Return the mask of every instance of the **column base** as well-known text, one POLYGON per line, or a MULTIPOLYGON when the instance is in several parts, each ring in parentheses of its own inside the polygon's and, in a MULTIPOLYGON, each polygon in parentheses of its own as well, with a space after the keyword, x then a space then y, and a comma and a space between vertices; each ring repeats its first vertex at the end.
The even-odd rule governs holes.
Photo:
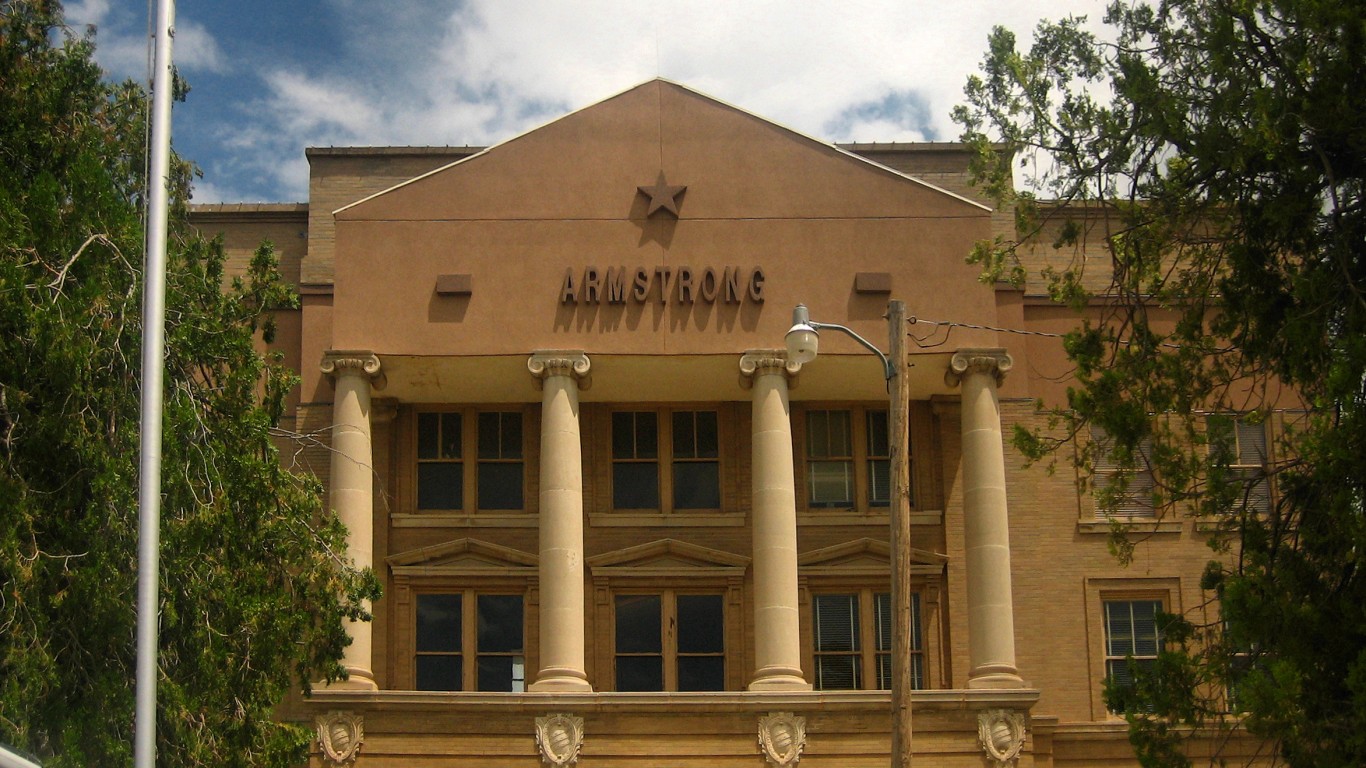
POLYGON ((526 689, 530 692, 541 693, 558 693, 562 692, 589 693, 593 692, 592 686, 581 673, 558 671, 543 671, 533 683, 526 689))
POLYGON ((747 690, 756 692, 777 691, 811 691, 813 686, 802 677, 799 670, 795 670, 796 674, 787 670, 766 673, 762 671, 747 685, 747 690))
POLYGON ((320 683, 314 686, 321 689, 330 690, 375 691, 379 690, 371 670, 354 667, 347 667, 348 679, 334 681, 329 683, 320 683))
POLYGON ((1024 680, 1013 672, 1001 671, 991 671, 977 674, 968 679, 968 689, 1015 689, 1028 687, 1024 680))

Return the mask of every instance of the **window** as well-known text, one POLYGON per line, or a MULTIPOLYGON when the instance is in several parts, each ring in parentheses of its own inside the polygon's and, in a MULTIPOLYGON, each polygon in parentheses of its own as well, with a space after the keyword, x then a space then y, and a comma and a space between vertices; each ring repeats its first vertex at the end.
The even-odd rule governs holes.
POLYGON ((721 594, 692 594, 664 591, 650 594, 618 594, 615 598, 615 690, 620 691, 718 691, 725 689, 724 602, 721 594))
POLYGON ((1108 600, 1103 602, 1105 635, 1105 675, 1113 687, 1122 688, 1132 686, 1136 669, 1151 669, 1162 647, 1162 639, 1156 616, 1163 610, 1163 601, 1155 599, 1137 600, 1108 600))
POLYGON ((887 410, 853 408, 841 409, 806 410, 804 420, 806 487, 807 507, 812 508, 865 508, 888 507, 891 495, 889 425, 887 410))
POLYGON ((612 413, 613 507, 619 510, 659 510, 664 511, 711 510, 720 508, 720 438, 717 412, 705 410, 651 410, 647 411, 617 411, 612 413))
MULTIPOLYGON (((892 610, 890 593, 864 591, 852 593, 814 595, 813 602, 814 687, 819 690, 887 689, 891 687, 892 610)), ((924 655, 922 641, 919 594, 911 594, 911 678, 914 689, 924 688, 924 655)))
POLYGON ((1246 505, 1247 511, 1259 513, 1270 513, 1271 497, 1266 469, 1267 459, 1267 443, 1265 425, 1236 416, 1216 414, 1207 417, 1207 428, 1210 450, 1217 463, 1228 466, 1230 480, 1241 484, 1243 490, 1238 506, 1246 505))
POLYGON ((450 411, 417 413, 417 509, 427 511, 487 511, 520 510, 524 508, 524 442, 523 413, 519 411, 450 411), (466 509, 470 500, 477 502, 473 510, 466 509), (475 461, 465 460, 472 455, 475 461))
POLYGON ((455 691, 465 690, 522 692, 525 688, 524 614, 522 595, 504 594, 479 594, 466 592, 417 594, 415 686, 416 690, 455 691))
POLYGON ((1135 466, 1121 475, 1118 457, 1113 446, 1113 441, 1103 428, 1093 424, 1091 428, 1091 438, 1097 449, 1094 462, 1093 488, 1097 502, 1096 516, 1101 519, 1110 516, 1123 519, 1140 518, 1150 518, 1154 516, 1153 495, 1155 484, 1147 458, 1150 451, 1150 443, 1146 438, 1139 443, 1135 466))

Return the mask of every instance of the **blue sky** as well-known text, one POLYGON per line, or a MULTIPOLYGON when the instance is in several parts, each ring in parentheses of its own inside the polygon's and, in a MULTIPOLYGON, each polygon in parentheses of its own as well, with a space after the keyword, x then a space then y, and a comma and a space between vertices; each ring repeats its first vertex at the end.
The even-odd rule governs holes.
MULTIPOLYGON (((199 164, 205 176, 196 185, 195 202, 294 202, 307 200, 306 146, 485 145, 498 142, 659 75, 810 135, 829 141, 953 140, 959 133, 948 117, 969 74, 978 70, 991 26, 1005 24, 1025 40, 1039 19, 1084 13, 1095 23, 1103 14, 1103 3, 1093 0, 925 2, 921 0, 718 0, 653 3, 586 0, 179 0, 174 60, 193 90, 172 115, 176 151, 199 164)), ((96 29, 96 58, 112 77, 147 79, 148 4, 84 0, 65 4, 69 23, 78 30, 91 23, 96 29)))

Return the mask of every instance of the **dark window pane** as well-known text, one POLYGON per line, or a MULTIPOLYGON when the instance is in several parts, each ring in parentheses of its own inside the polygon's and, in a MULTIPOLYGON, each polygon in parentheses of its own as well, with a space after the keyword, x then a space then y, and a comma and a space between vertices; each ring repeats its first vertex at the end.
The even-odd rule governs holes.
POLYGON ((674 509, 720 509, 719 488, 719 465, 715 462, 675 462, 673 466, 674 476, 674 509))
POLYGON ((646 463, 615 463, 613 467, 613 504, 615 509, 659 509, 658 468, 657 463, 646 463))
POLYGON ((678 595, 676 601, 678 628, 677 649, 679 653, 720 653, 724 651, 723 598, 719 595, 678 595))
POLYGON ((688 411, 677 411, 672 414, 672 431, 673 453, 675 458, 697 458, 697 441, 695 417, 696 413, 688 411))
POLYGON ((868 492, 868 498, 870 506, 889 506, 891 491, 890 466, 889 460, 884 459, 868 460, 869 487, 868 492))
POLYGON ((495 412, 480 412, 478 416, 477 433, 478 457, 482 459, 501 458, 500 427, 500 418, 503 414, 495 412))
POLYGON ((418 459, 433 459, 438 458, 439 447, 439 414, 431 413, 423 413, 418 415, 418 459))
POLYGON ((525 688, 524 658, 520 656, 480 656, 477 661, 478 673, 478 690, 489 692, 522 692, 525 688))
POLYGON ((417 690, 438 691, 462 691, 461 657, 457 655, 447 655, 435 656, 419 655, 416 660, 416 686, 417 690))
POLYGON ((463 505, 463 480, 462 465, 458 463, 419 463, 418 468, 418 508, 425 510, 438 510, 461 509, 463 505))
POLYGON ((719 691, 725 689, 724 668, 724 658, 720 656, 705 656, 703 657, 681 657, 677 660, 678 676, 678 691, 719 691))
MULTIPOLYGON (((875 629, 876 634, 875 643, 875 651, 890 651, 892 646, 892 607, 889 593, 879 593, 874 595, 875 629)), ((913 599, 918 596, 912 595, 913 599)), ((914 648, 914 641, 911 646, 914 648)))
POLYGON ((819 595, 814 598, 814 624, 815 648, 816 652, 841 651, 855 651, 859 650, 858 637, 858 600, 856 595, 819 595))
POLYGON ((616 648, 617 653, 658 653, 662 651, 661 619, 661 599, 659 595, 617 595, 616 600, 616 620, 615 624, 616 648))
POLYGON ((651 459, 658 457, 658 433, 657 414, 653 412, 639 412, 635 414, 636 424, 636 458, 651 459))
POLYGON ((809 505, 814 506, 835 506, 852 504, 853 494, 853 480, 852 461, 813 461, 808 463, 809 505))
POLYGON ((421 652, 448 652, 461 650, 461 594, 427 594, 417 596, 417 638, 416 651, 421 652))
POLYGON ((663 691, 663 673, 662 658, 658 656, 618 656, 616 660, 616 691, 663 691))
POLYGON ((453 459, 462 457, 462 444, 461 413, 444 413, 440 415, 441 425, 441 449, 440 457, 453 459))
POLYGON ((701 411, 696 413, 697 437, 697 458, 719 458, 719 440, 718 417, 716 411, 701 411))
POLYGON ((887 411, 868 411, 867 415, 868 455, 882 457, 890 455, 889 446, 889 427, 887 411))
POLYGON ((613 459, 635 458, 634 412, 613 412, 612 417, 612 431, 613 459))
POLYGON ((499 652, 518 653, 523 652, 523 600, 521 595, 480 595, 477 599, 478 624, 477 629, 478 652, 482 654, 499 652))
POLYGON ((837 655, 833 656, 816 656, 816 687, 821 690, 852 690, 858 688, 858 681, 860 677, 859 657, 851 655, 837 655))
MULTIPOLYGON (((887 690, 891 688, 892 673, 891 664, 891 654, 877 654, 877 687, 883 690, 887 690)), ((917 657, 912 657, 913 660, 917 657)))
POLYGON ((515 510, 523 508, 523 464, 519 462, 501 463, 480 462, 478 466, 478 486, 479 508, 483 510, 515 510))

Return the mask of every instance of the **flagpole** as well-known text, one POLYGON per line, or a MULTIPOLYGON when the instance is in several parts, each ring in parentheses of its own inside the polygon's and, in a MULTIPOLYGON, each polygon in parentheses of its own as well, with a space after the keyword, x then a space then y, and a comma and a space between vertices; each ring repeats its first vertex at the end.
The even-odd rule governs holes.
POLYGON ((172 83, 172 44, 175 0, 158 0, 156 10, 150 136, 144 284, 140 445, 136 692, 134 757, 135 768, 154 768, 156 761, 156 701, 158 668, 159 562, 166 254, 167 247, 172 83))

